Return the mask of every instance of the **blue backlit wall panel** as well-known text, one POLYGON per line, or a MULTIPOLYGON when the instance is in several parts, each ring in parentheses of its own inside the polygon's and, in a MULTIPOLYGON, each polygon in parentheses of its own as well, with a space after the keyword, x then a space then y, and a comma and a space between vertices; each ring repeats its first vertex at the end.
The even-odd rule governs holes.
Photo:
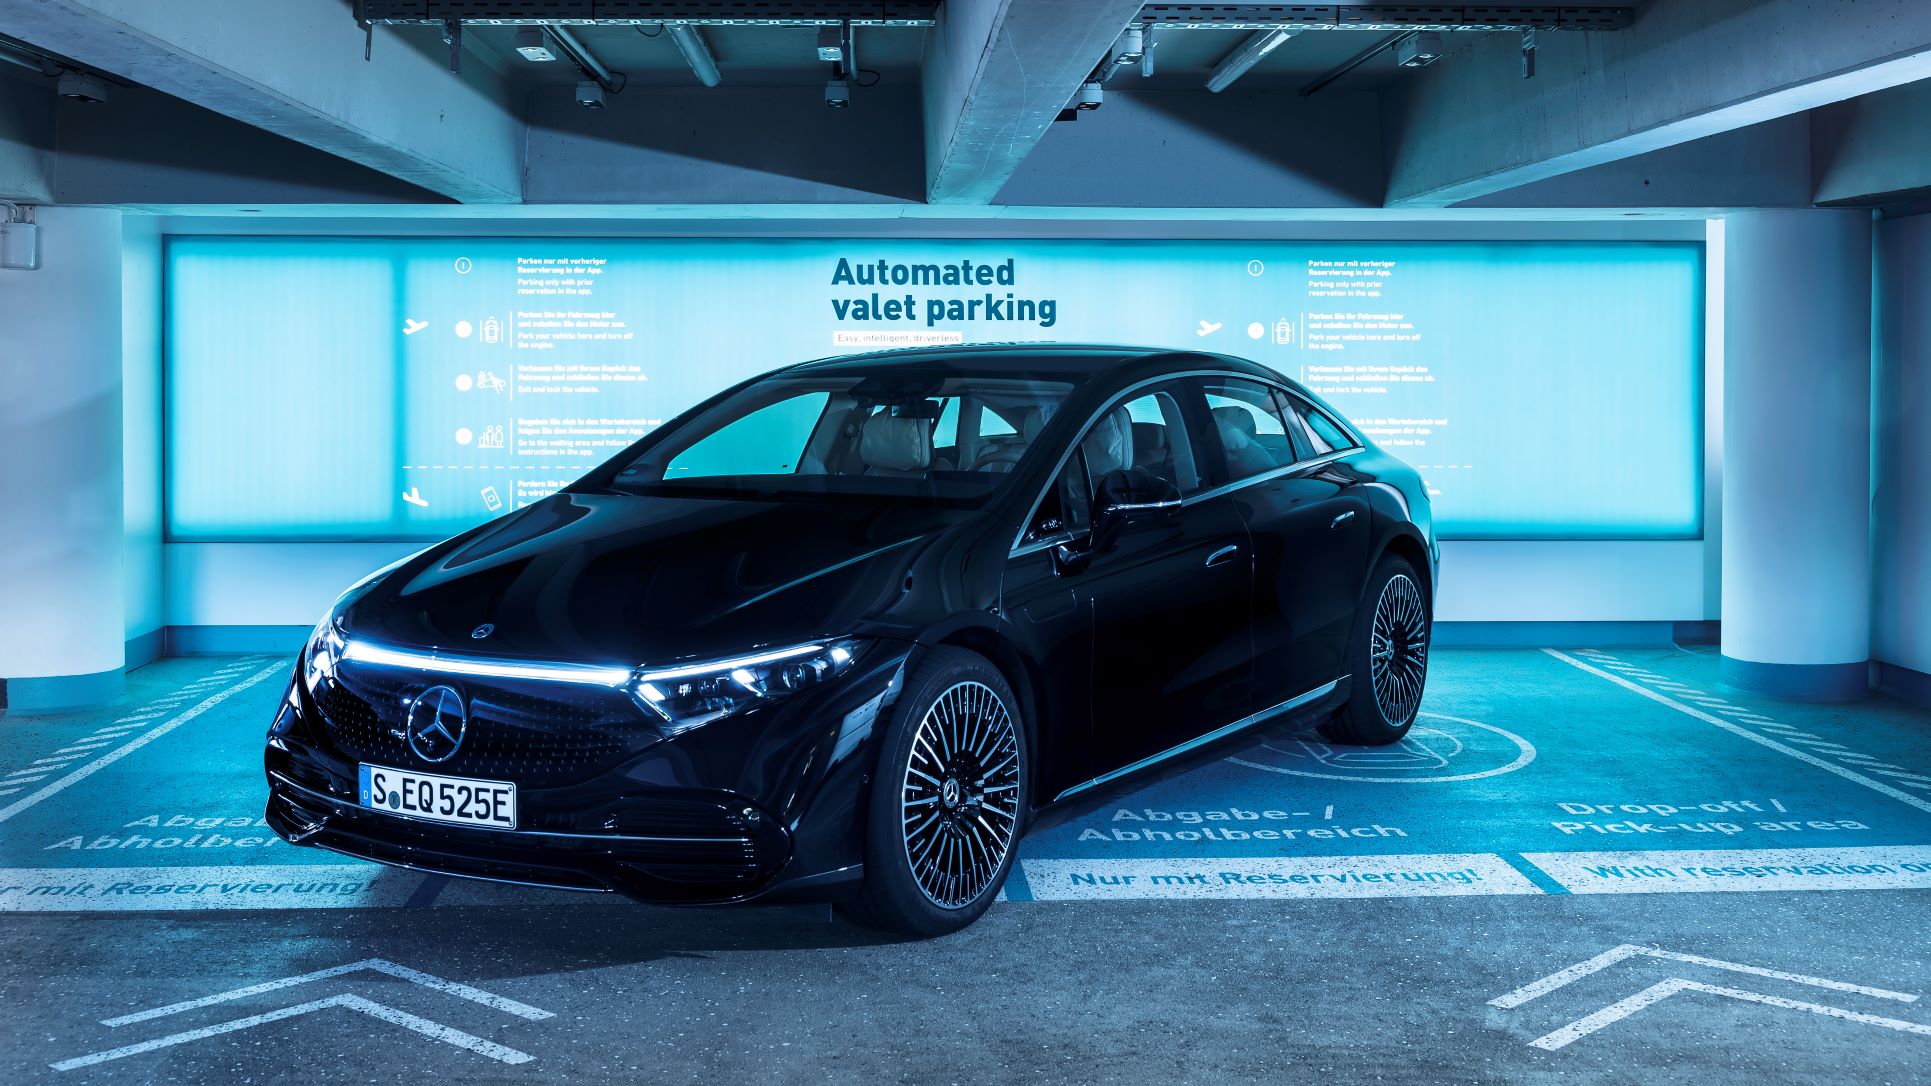
POLYGON ((1246 355, 1307 383, 1430 481, 1443 534, 1463 538, 1695 538, 1700 532, 1702 246, 1696 244, 1616 242, 1261 242, 529 239, 174 238, 168 249, 168 531, 174 540, 434 539, 543 497, 663 420, 738 379, 801 359, 887 346, 1012 340, 1149 344, 1246 355))

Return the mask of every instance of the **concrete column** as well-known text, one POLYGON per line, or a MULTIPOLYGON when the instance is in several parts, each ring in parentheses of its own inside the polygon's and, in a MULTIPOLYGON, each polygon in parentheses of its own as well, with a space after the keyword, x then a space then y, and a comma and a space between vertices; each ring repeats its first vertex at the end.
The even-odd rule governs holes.
POLYGON ((1726 217, 1721 676, 1730 686, 1786 697, 1831 701, 1860 697, 1867 691, 1870 642, 1870 362, 1872 226, 1867 212, 1792 210, 1749 212, 1726 217))
POLYGON ((121 321, 122 225, 120 212, 106 209, 38 208, 42 267, 34 271, 0 271, 0 673, 8 714, 63 711, 102 703, 120 695, 124 657, 121 321))

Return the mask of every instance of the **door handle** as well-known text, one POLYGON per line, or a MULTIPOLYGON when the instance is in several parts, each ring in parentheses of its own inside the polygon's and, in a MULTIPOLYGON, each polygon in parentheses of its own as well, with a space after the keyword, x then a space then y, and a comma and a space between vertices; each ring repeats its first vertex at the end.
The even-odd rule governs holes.
POLYGON ((1239 554, 1240 549, 1239 545, 1227 545, 1216 550, 1205 560, 1205 566, 1212 567, 1226 562, 1239 554))
POLYGON ((1356 516, 1356 511, 1350 510, 1337 515, 1331 522, 1330 529, 1339 529, 1342 525, 1351 520, 1356 516))

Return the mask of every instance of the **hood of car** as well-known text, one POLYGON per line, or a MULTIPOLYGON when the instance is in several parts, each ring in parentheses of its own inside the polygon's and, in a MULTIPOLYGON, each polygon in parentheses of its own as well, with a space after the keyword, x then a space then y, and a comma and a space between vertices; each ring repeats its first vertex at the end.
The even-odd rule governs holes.
POLYGON ((565 493, 553 497, 436 547, 382 578, 349 603, 342 618, 350 637, 393 645, 485 656, 633 665, 691 661, 851 633, 906 594, 912 567, 934 537, 981 514, 903 505, 565 493))

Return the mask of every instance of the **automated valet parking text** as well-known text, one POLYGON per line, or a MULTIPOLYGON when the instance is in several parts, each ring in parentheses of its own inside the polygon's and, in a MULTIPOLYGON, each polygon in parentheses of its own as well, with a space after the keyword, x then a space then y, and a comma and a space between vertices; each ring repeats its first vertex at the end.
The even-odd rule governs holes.
MULTIPOLYGON (((1917 730, 1861 715, 1854 735, 1813 721, 1830 710, 1766 702, 1715 692, 1712 661, 1672 651, 1447 653, 1434 670, 1427 709, 1403 744, 1374 749, 1331 746, 1314 733, 1276 738, 1025 840, 1006 901, 1288 898, 1787 891, 1931 887, 1931 780, 1917 730)), ((382 867, 281 843, 260 819, 259 734, 282 684, 283 663, 260 657, 233 662, 167 661, 149 680, 155 693, 115 717, 40 734, 0 776, 0 911, 155 911, 612 903, 608 896, 535 891, 382 867)))

